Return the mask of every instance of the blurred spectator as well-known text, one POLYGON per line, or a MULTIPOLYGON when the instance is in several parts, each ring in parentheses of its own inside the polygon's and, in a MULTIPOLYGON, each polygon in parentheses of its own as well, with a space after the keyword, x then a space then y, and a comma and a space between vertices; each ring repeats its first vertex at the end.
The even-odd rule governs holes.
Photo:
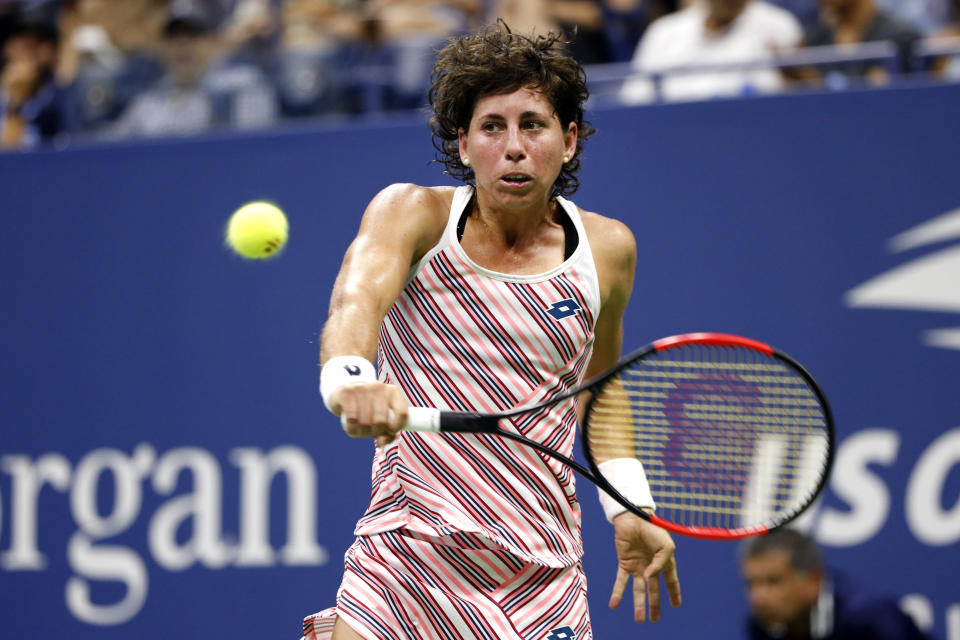
POLYGON ((16 26, 19 20, 19 16, 18 3, 14 0, 0 0, 0 51, 2 51, 3 45, 9 35, 16 26))
MULTIPOLYGON (((641 74, 660 74, 660 92, 664 100, 694 100, 715 97, 777 92, 785 86, 783 76, 777 69, 759 68, 730 71, 704 71, 704 66, 762 62, 773 58, 777 53, 795 50, 802 41, 802 29, 796 18, 788 11, 759 0, 695 0, 686 8, 651 23, 638 46, 631 66, 641 74)), ((648 102, 657 98, 656 81, 641 77, 627 79, 621 92, 621 99, 628 104, 648 102)))
POLYGON ((650 1, 640 0, 605 0, 603 4, 604 12, 603 20, 606 46, 611 62, 626 62, 630 60, 643 33, 651 17, 650 1))
POLYGON ((448 38, 468 32, 471 26, 481 13, 481 0, 368 0, 366 9, 371 20, 375 22, 374 26, 376 42, 381 50, 382 60, 392 71, 392 76, 389 80, 385 97, 387 107, 396 109, 419 108, 426 104, 426 95, 435 56, 434 51, 442 46, 448 38))
POLYGON ((293 116, 419 108, 424 104, 435 50, 449 37, 468 31, 479 22, 481 0, 287 0, 283 13, 284 21, 280 52, 280 68, 277 77, 284 113, 293 116))
POLYGON ((282 22, 278 54, 278 70, 274 77, 278 87, 283 113, 288 116, 304 116, 357 110, 349 90, 350 68, 362 63, 370 36, 368 20, 364 17, 362 0, 286 0, 282 9, 282 22))
POLYGON ((950 15, 951 11, 950 0, 876 0, 877 6, 890 14, 911 25, 924 34, 931 34, 944 28, 950 21, 950 15))
POLYGON ((282 43, 285 48, 296 49, 310 49, 330 43, 346 42, 359 38, 363 32, 361 16, 364 3, 362 0, 286 0, 283 5, 283 30, 282 43))
MULTIPOLYGON (((59 20, 63 43, 71 43, 75 30, 87 26, 95 26, 102 30, 110 43, 125 56, 151 57, 156 54, 164 25, 170 10, 170 0, 124 0, 120 2, 113 0, 66 0, 63 6, 59 20)), ((69 82, 77 65, 78 52, 70 47, 63 47, 59 73, 64 82, 69 82)))
POLYGON ((952 9, 950 22, 937 32, 935 36, 942 37, 960 37, 960 0, 951 0, 952 9))
POLYGON ((27 17, 23 17, 11 27, 3 44, 0 72, 0 149, 18 149, 33 148, 44 142, 50 142, 63 129, 62 94, 55 81, 55 69, 58 55, 59 35, 55 25, 27 17))
POLYGON ((283 4, 282 0, 236 0, 232 10, 221 23, 220 38, 224 56, 230 62, 251 64, 268 73, 273 72, 274 52, 278 43, 281 23, 280 16, 283 4))
MULTIPOLYGON (((960 81, 960 54, 938 57, 933 63, 933 71, 942 79, 955 82, 960 81)), ((960 0, 952 0, 952 21, 933 35, 932 43, 943 40, 960 43, 960 0)))
POLYGON ((817 20, 819 12, 819 5, 818 0, 768 0, 770 3, 790 11, 800 22, 803 27, 807 28, 813 25, 817 20))
POLYGON ((800 639, 845 640, 923 640, 928 637, 918 629, 912 618, 901 611, 895 600, 877 595, 851 580, 835 572, 825 571, 817 544, 800 532, 790 529, 778 529, 764 536, 749 539, 741 548, 741 569, 746 585, 750 616, 747 626, 748 637, 752 640, 800 639))
POLYGON ((276 121, 276 99, 273 90, 256 67, 250 65, 214 64, 219 53, 219 43, 213 30, 213 17, 200 5, 184 3, 175 6, 164 27, 160 51, 165 73, 155 87, 137 96, 115 124, 106 131, 107 137, 146 137, 196 134, 213 127, 251 128, 267 126, 276 121))
POLYGON ((156 52, 148 53, 146 49, 128 54, 116 46, 105 29, 99 24, 82 24, 71 30, 69 40, 62 46, 70 52, 61 56, 60 79, 66 85, 65 98, 65 114, 68 128, 72 132, 81 134, 95 130, 116 119, 137 95, 146 90, 162 76, 163 69, 156 58, 156 52))
POLYGON ((238 0, 170 0, 170 11, 174 14, 192 11, 203 15, 209 27, 214 31, 218 31, 232 14, 238 0))
POLYGON ((64 3, 59 18, 62 43, 57 72, 58 82, 66 88, 65 111, 67 126, 71 132, 82 134, 101 128, 118 117, 138 94, 151 87, 162 75, 163 69, 157 60, 162 30, 169 11, 168 0, 125 0, 122 4, 105 0, 70 0, 64 3))
MULTIPOLYGON (((851 44, 868 42, 887 41, 895 43, 899 52, 895 71, 906 72, 911 70, 912 48, 920 37, 920 33, 913 27, 878 8, 873 0, 820 0, 822 9, 820 21, 807 31, 805 41, 808 46, 851 44)), ((889 70, 880 62, 855 62, 824 66, 819 71, 829 85, 843 86, 843 77, 863 77, 875 85, 885 84, 889 79, 889 70)))
POLYGON ((513 31, 519 33, 543 33, 561 30, 571 38, 575 28, 576 34, 568 48, 571 55, 584 65, 610 62, 612 58, 608 49, 604 28, 604 10, 603 3, 597 0, 495 0, 490 18, 501 17, 513 31))

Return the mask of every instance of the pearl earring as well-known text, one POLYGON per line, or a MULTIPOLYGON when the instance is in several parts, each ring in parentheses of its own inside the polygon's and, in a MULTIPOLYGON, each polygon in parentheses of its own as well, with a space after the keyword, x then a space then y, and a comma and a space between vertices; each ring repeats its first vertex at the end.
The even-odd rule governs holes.
POLYGON ((465 157, 463 158, 462 159, 462 163, 465 167, 469 167, 470 165, 471 164, 469 159, 465 157))
POLYGON ((563 164, 569 163, 570 159, 569 157, 565 155, 562 159, 563 164))

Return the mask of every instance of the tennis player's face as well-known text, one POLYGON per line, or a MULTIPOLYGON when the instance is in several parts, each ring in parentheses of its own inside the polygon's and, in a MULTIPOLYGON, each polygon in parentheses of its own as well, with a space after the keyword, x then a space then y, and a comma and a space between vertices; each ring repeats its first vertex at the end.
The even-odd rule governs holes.
POLYGON ((532 206, 549 201, 553 185, 562 167, 564 156, 572 158, 576 150, 577 128, 574 122, 564 127, 560 122, 553 106, 540 92, 525 87, 506 94, 491 95, 480 98, 475 105, 468 130, 460 129, 459 136, 461 159, 468 159, 474 173, 478 190, 504 207, 532 206))
POLYGON ((799 572, 791 566, 788 551, 771 551, 744 558, 742 569, 747 589, 747 596, 752 614, 758 621, 767 626, 790 625, 804 620, 819 594, 820 578, 819 573, 799 572))

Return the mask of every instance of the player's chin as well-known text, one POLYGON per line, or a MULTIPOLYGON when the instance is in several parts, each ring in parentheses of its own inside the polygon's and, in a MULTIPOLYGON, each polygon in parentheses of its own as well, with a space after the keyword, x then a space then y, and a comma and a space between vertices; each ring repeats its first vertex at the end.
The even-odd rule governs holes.
POLYGON ((545 197, 549 192, 543 189, 541 185, 531 179, 521 184, 511 184, 501 180, 498 186, 497 193, 502 201, 513 204, 528 204, 537 200, 545 197))

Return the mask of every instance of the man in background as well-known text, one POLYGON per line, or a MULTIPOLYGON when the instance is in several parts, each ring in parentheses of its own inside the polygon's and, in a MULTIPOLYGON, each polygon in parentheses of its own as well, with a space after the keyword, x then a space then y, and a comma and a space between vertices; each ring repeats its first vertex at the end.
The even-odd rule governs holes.
POLYGON ((741 570, 746 583, 750 615, 747 625, 747 637, 751 640, 797 639, 850 640, 924 640, 928 637, 919 630, 912 618, 901 611, 895 600, 875 594, 841 575, 827 572, 823 565, 820 552, 815 542, 800 532, 790 529, 778 529, 766 535, 748 540, 741 549, 741 570))
POLYGON ((792 51, 801 45, 803 33, 801 25, 790 12, 760 0, 692 0, 686 8, 655 20, 647 29, 639 43, 631 66, 644 76, 629 78, 622 88, 621 99, 629 105, 660 99, 668 101, 703 99, 778 92, 786 86, 780 70, 762 65, 780 53, 792 51), (753 65, 761 65, 738 69, 714 70, 709 66, 753 65), (650 75, 660 79, 651 83, 650 75))

